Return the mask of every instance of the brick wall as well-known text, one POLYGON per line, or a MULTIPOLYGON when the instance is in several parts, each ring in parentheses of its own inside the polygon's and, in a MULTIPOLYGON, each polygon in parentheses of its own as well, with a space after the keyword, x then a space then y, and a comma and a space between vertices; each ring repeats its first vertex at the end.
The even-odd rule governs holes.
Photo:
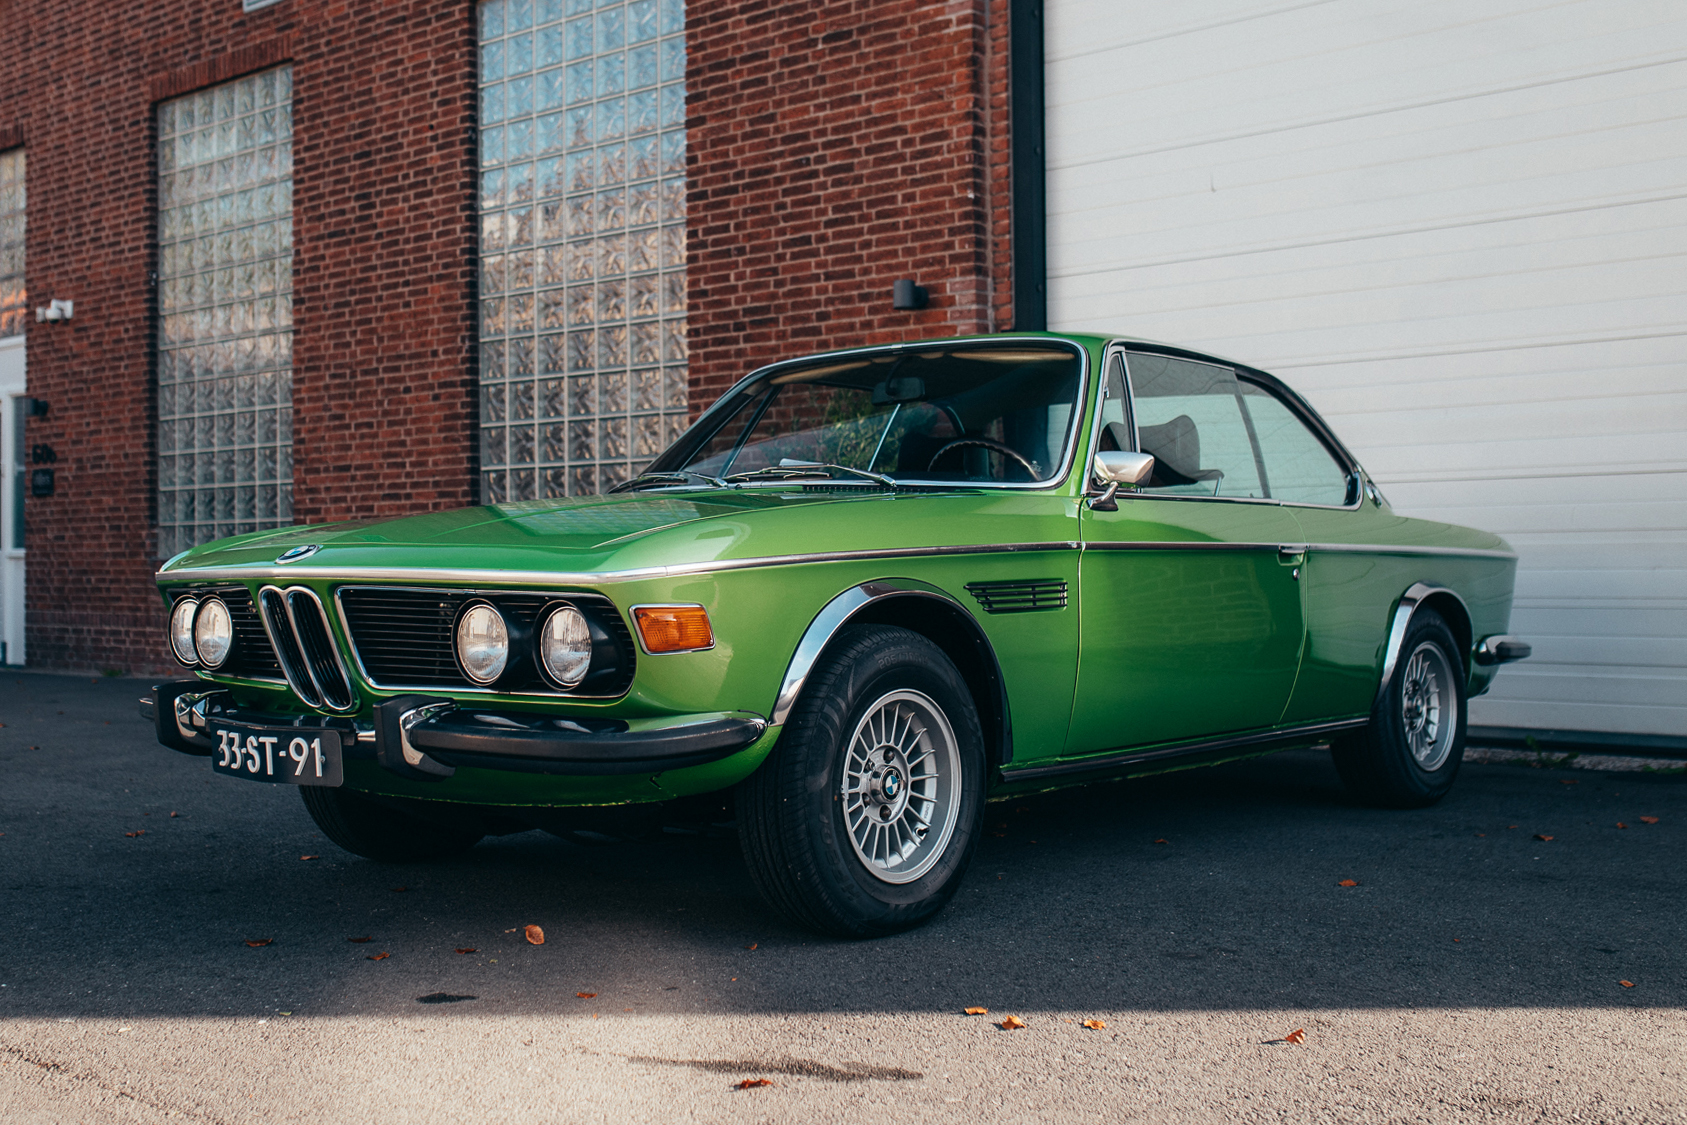
MULTIPOLYGON (((63 296, 77 302, 72 323, 28 326, 29 392, 52 403, 49 416, 31 422, 29 438, 58 450, 58 495, 28 501, 30 663, 50 667, 149 669, 169 666, 151 576, 155 565, 153 324, 154 102, 287 60, 294 66, 294 504, 300 522, 387 515, 472 503, 475 477, 475 49, 472 0, 348 4, 287 0, 246 16, 237 0, 173 0, 121 7, 51 2, 8 9, 8 50, 0 53, 0 142, 25 142, 29 156, 28 281, 32 304, 63 296)), ((689 18, 690 314, 694 411, 758 362, 803 351, 907 337, 986 331, 1011 326, 1006 0, 692 0, 689 18), (931 290, 931 306, 915 313, 891 310, 891 283, 907 276, 931 290)))
POLYGON ((154 592, 152 294, 154 189, 153 101, 290 59, 295 86, 295 513, 301 521, 388 514, 468 504, 474 496, 474 5, 434 0, 357 4, 288 0, 246 16, 237 0, 183 0, 122 6, 56 2, 7 8, 8 49, 0 53, 0 135, 27 144, 29 198, 27 276, 32 305, 57 296, 76 301, 73 322, 27 326, 29 393, 51 402, 50 414, 30 422, 29 440, 57 450, 57 495, 28 501, 28 639, 31 665, 138 669, 163 667, 162 615, 154 592))
POLYGON ((749 0, 712 4, 696 0, 688 12, 688 269, 692 404, 694 414, 758 363, 811 350, 1012 327, 1008 225, 1007 0, 829 0, 779 4, 749 0), (892 310, 891 287, 900 278, 913 278, 930 291, 930 306, 914 312, 892 310))

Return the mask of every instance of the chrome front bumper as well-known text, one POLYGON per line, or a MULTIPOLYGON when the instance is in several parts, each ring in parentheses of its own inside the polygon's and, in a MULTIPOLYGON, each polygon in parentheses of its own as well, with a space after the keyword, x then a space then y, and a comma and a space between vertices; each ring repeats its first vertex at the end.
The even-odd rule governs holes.
POLYGON ((769 725, 762 717, 745 712, 662 717, 654 720, 576 719, 506 711, 429 696, 401 696, 377 705, 373 724, 343 717, 267 713, 236 708, 228 692, 202 680, 159 684, 140 701, 141 716, 155 723, 160 743, 180 752, 207 757, 216 747, 209 730, 212 719, 267 727, 332 728, 341 734, 346 759, 372 759, 394 774, 419 780, 442 780, 460 767, 558 775, 600 776, 655 773, 717 761, 753 744, 769 725))

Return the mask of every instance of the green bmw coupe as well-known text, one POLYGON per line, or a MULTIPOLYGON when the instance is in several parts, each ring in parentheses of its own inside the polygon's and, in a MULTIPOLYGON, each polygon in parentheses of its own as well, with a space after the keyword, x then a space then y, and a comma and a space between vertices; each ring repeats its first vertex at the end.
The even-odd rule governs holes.
POLYGON ((1223 761, 1288 747, 1329 746, 1344 781, 1366 802, 1426 806, 1450 790, 1463 757, 1466 701, 1530 648, 1507 634, 1516 557, 1494 534, 1396 515, 1357 461, 1306 403, 1268 373, 1180 348, 1107 336, 1040 333, 916 342, 830 353, 772 364, 745 377, 640 475, 599 496, 505 504, 386 521, 296 528, 223 539, 172 558, 156 576, 169 610, 168 648, 195 678, 158 685, 142 705, 163 743, 232 778, 296 785, 321 831, 347 850, 376 859, 413 861, 457 854, 489 833, 561 825, 580 810, 730 796, 747 865, 770 904, 799 923, 845 937, 887 934, 927 921, 957 889, 979 838, 986 801, 1006 794, 1223 761))

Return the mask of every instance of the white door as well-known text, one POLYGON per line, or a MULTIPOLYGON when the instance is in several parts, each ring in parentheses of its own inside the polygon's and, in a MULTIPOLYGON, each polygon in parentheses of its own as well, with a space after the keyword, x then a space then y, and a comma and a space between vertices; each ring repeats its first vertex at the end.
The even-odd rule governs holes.
POLYGON ((1687 735, 1687 127, 1687 5, 1667 0, 1327 0, 1318 4, 1235 0, 1047 0, 1048 316, 1054 329, 1097 328, 1175 342, 1264 367, 1303 392, 1354 450, 1401 513, 1477 526, 1504 535, 1520 553, 1512 631, 1534 643, 1534 658, 1501 672, 1490 695, 1471 702, 1472 725, 1658 735, 1687 735))
POLYGON ((23 507, 27 490, 26 447, 24 441, 25 346, 23 336, 0 339, 0 664, 23 665, 25 661, 24 613, 25 571, 23 532, 23 507))

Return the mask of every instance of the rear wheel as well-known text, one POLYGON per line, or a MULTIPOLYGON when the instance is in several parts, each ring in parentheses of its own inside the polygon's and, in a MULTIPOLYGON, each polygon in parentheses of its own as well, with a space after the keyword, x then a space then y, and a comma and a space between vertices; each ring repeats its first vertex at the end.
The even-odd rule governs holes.
POLYGON ((1450 790, 1460 767, 1465 745, 1466 707, 1463 667, 1452 632, 1438 613, 1424 608, 1414 615, 1403 642, 1393 676, 1376 706, 1367 729, 1340 742, 1332 750, 1335 766, 1349 789, 1368 802, 1391 807, 1423 807, 1439 801, 1450 790))
POLYGON ((299 791, 312 820, 333 843, 350 852, 371 859, 390 862, 414 862, 440 860, 466 852, 486 833, 471 809, 458 816, 450 808, 431 810, 416 807, 431 803, 392 798, 377 798, 341 788, 302 787, 299 791))
POLYGON ((753 880, 773 907, 801 925, 841 937, 873 937, 905 930, 929 921, 956 892, 977 842, 983 813, 985 769, 982 732, 970 691, 949 658, 929 640, 908 630, 885 626, 856 626, 845 631, 812 675, 769 760, 739 788, 738 801, 740 839, 753 880))

